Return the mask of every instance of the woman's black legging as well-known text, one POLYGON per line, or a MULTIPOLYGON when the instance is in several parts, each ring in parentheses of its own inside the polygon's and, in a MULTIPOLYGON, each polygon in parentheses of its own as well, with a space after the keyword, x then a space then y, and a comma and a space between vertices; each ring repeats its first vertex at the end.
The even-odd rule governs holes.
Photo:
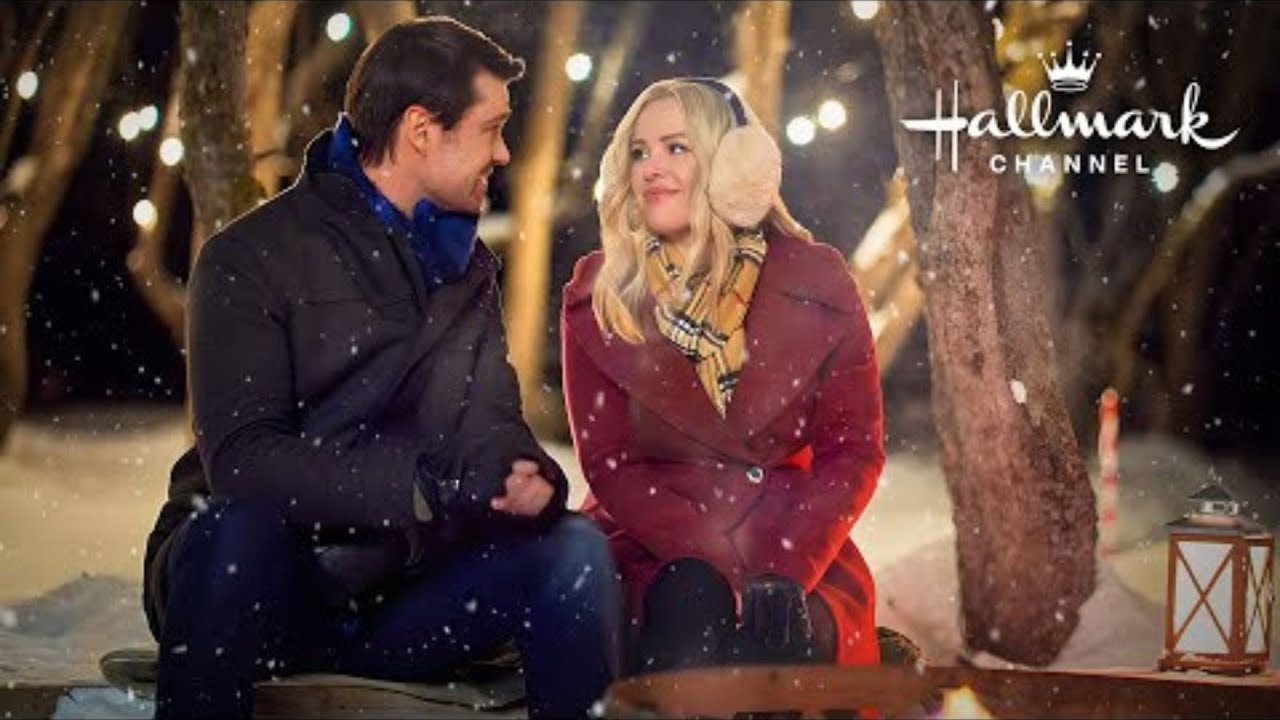
MULTIPOLYGON (((736 598, 728 580, 704 560, 683 558, 664 565, 646 591, 640 628, 633 634, 629 654, 629 675, 722 664, 727 664, 722 652, 723 647, 735 632, 737 624, 736 598)), ((821 662, 834 662, 836 634, 834 619, 825 602, 815 593, 810 593, 806 599, 817 647, 816 659, 821 662)))

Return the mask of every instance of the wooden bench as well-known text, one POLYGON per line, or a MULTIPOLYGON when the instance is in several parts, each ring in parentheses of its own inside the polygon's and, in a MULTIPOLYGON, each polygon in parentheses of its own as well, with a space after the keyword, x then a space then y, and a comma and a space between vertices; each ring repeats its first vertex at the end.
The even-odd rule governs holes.
POLYGON ((958 717, 974 717, 983 709, 996 718, 1280 718, 1280 676, 1273 672, 1253 676, 1233 677, 1127 669, 1070 672, 1062 671, 1004 670, 963 667, 922 667, 918 669, 882 665, 869 667, 787 666, 704 669, 641 676, 616 683, 605 698, 605 716, 621 718, 666 717, 733 717, 760 716, 821 718, 856 717, 860 710, 872 709, 880 718, 939 717, 938 702, 967 687, 982 707, 959 709, 958 717))

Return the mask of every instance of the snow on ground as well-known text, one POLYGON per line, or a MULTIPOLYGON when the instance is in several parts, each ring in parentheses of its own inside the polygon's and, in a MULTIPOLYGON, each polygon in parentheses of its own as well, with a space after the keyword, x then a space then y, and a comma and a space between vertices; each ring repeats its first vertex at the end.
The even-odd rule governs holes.
MULTIPOLYGON (((98 681, 97 658, 112 648, 151 645, 140 605, 141 552, 157 509, 165 494, 169 466, 187 445, 181 413, 170 408, 92 408, 59 416, 25 420, 16 427, 6 454, 0 456, 0 681, 98 681)), ((1210 458, 1171 439, 1124 437, 1121 443, 1119 552, 1099 567, 1098 590, 1083 607, 1081 625, 1053 667, 1066 668, 1152 666, 1162 644, 1161 606, 1164 599, 1165 548, 1162 524, 1182 513, 1183 499, 1215 473, 1261 522, 1275 530, 1280 522, 1280 498, 1237 463, 1210 458)), ((949 502, 937 458, 926 453, 890 455, 878 492, 853 533, 877 578, 879 623, 900 629, 918 641, 933 662, 951 663, 962 653, 957 615, 955 556, 949 502)), ((572 506, 585 494, 570 447, 549 448, 573 479, 572 506)), ((983 665, 1003 665, 1003 660, 979 654, 969 659, 983 665)), ((1273 641, 1273 666, 1280 657, 1280 642, 1273 641)))

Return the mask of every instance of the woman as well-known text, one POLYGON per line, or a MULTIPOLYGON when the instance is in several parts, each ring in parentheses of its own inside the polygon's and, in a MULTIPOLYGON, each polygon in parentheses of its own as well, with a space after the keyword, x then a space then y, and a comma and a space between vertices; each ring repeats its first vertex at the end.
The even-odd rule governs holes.
POLYGON ((622 119, 601 163, 603 193, 598 204, 603 247, 580 260, 565 290, 562 317, 564 386, 576 451, 591 491, 582 509, 608 532, 623 578, 631 615, 632 672, 744 661, 813 659, 844 664, 877 663, 873 578, 848 533, 870 499, 883 464, 881 399, 874 347, 866 316, 842 256, 817 242, 790 215, 779 195, 780 161, 776 145, 732 91, 718 81, 693 78, 660 81, 645 89, 622 119))

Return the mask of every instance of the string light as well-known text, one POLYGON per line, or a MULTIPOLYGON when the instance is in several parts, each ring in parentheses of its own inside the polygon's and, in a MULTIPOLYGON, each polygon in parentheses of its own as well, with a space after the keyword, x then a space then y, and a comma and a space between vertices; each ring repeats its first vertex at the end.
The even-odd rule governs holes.
POLYGON ((149 199, 145 199, 140 200, 133 206, 132 213, 133 218, 136 224, 145 229, 149 229, 155 226, 157 218, 157 212, 153 203, 149 199))
POLYGON ((799 116, 790 120, 786 127, 786 134, 788 139, 793 145, 802 146, 809 144, 814 138, 816 131, 815 123, 809 118, 805 116, 799 116))
POLYGON ((326 33, 329 39, 334 42, 341 42, 349 35, 352 28, 352 22, 350 16, 344 12, 339 12, 330 16, 326 23, 326 33))
POLYGON ((1170 192, 1176 188, 1179 182, 1179 175, 1177 166, 1172 163, 1166 161, 1158 164, 1152 173, 1152 181, 1158 191, 1162 193, 1166 193, 1170 192))
POLYGON ((837 100, 830 99, 823 102, 820 106, 818 112, 818 124, 826 130, 835 130, 843 126, 847 120, 847 115, 846 110, 843 104, 837 100))
POLYGON ((587 79, 590 75, 593 67, 593 63, 591 57, 584 53, 575 53, 568 58, 565 65, 565 71, 571 81, 576 82, 581 82, 587 79))
POLYGON ((159 121, 158 109, 153 105, 149 105, 137 111, 137 115, 139 120, 140 129, 144 131, 149 131, 154 129, 159 121))
POLYGON ((16 85, 19 96, 23 99, 29 99, 35 95, 38 89, 39 83, 38 77, 36 73, 32 71, 25 71, 19 77, 16 85))
POLYGON ((871 20, 877 15, 880 8, 880 3, 876 0, 851 0, 850 5, 855 16, 859 19, 865 21, 871 20))
POLYGON ((175 137, 169 137, 162 141, 159 148, 159 156, 163 164, 171 167, 180 163, 184 155, 184 146, 180 139, 175 137))
POLYGON ((131 111, 124 114, 119 121, 117 128, 120 137, 127 141, 132 141, 138 136, 141 130, 141 120, 136 112, 131 111))

